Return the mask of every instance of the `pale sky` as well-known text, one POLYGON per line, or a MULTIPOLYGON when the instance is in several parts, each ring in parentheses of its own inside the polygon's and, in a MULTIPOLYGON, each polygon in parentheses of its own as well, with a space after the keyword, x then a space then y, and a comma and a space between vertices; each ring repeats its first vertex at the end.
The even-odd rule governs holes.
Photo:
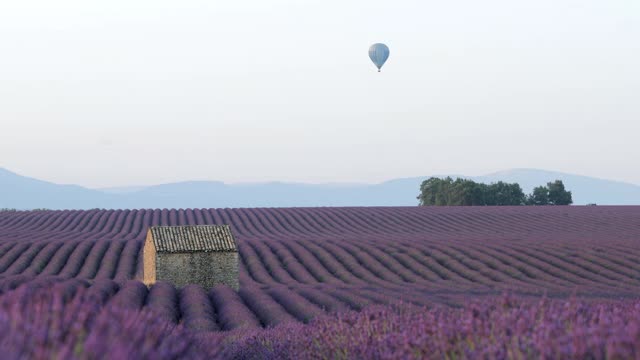
POLYGON ((377 182, 393 178, 444 173, 476 175, 512 168, 538 168, 640 183, 640 2, 636 0, 484 0, 431 1, 249 0, 240 1, 168 0, 8 0, 0 2, 0 167, 50 181, 96 187, 155 184, 184 180, 338 182, 377 182), (380 74, 368 58, 367 49, 373 42, 387 43, 392 54, 380 74))

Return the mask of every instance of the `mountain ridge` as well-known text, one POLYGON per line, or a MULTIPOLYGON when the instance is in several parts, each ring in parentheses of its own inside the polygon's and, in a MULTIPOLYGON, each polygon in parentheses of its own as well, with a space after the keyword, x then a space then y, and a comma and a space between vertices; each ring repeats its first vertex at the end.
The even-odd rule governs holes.
POLYGON ((115 209, 138 208, 208 208, 263 207, 340 206, 416 206, 420 182, 431 176, 442 176, 462 177, 476 181, 488 183, 497 181, 518 182, 527 194, 535 187, 557 179, 562 179, 568 190, 573 192, 574 204, 581 205, 592 203, 603 205, 640 205, 640 186, 631 183, 539 169, 519 168, 500 171, 480 176, 446 175, 434 175, 393 179, 374 184, 356 183, 335 183, 313 184, 286 182, 245 183, 229 184, 219 181, 187 181, 146 186, 115 187, 102 189, 91 189, 77 185, 57 184, 17 174, 0 167, 0 208, 32 209, 37 208, 62 209, 85 209, 96 208, 115 209))

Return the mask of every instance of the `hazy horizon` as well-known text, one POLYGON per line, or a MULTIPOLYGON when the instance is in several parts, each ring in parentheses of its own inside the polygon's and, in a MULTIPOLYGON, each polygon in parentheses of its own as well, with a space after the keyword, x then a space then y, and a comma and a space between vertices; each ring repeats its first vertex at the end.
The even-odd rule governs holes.
POLYGON ((188 180, 217 180, 231 183, 273 181, 316 183, 375 183, 395 178, 454 173, 474 176, 515 168, 548 169, 640 184, 638 135, 640 108, 640 4, 622 0, 518 3, 502 0, 429 3, 418 1, 312 1, 303 3, 286 0, 213 3, 202 0, 177 2, 144 0, 99 2, 29 0, 0 3, 0 37, 3 43, 0 70, 0 166, 30 177, 94 188, 149 185, 188 180), (388 44, 392 55, 380 74, 369 60, 366 49, 376 41, 388 44))
POLYGON ((235 185, 244 186, 274 184, 321 186, 325 185, 336 188, 342 187, 347 188, 372 185, 380 185, 392 181, 401 181, 409 179, 422 178, 426 178, 432 176, 442 177, 446 176, 470 178, 479 181, 489 182, 502 181, 513 182, 513 180, 499 179, 494 179, 497 175, 498 177, 505 176, 509 177, 515 175, 522 177, 523 173, 531 173, 534 177, 538 177, 543 174, 555 175, 541 182, 562 178, 566 176, 583 178, 593 180, 600 180, 615 183, 636 186, 640 187, 640 184, 624 181, 618 179, 598 177, 591 177, 581 174, 575 174, 545 169, 523 168, 504 169, 500 171, 487 173, 473 174, 456 173, 426 174, 416 176, 404 177, 393 177, 373 182, 338 182, 326 181, 326 182, 273 180, 265 181, 237 181, 233 182, 216 179, 190 179, 186 178, 164 183, 156 182, 152 182, 145 184, 126 184, 118 186, 94 187, 84 185, 76 182, 62 183, 57 183, 45 178, 36 178, 27 174, 17 173, 6 168, 0 167, 0 174, 3 169, 19 176, 61 185, 77 185, 88 189, 121 192, 137 191, 151 187, 173 184, 212 182, 223 183, 224 185, 235 186, 235 185), (480 180, 477 178, 490 178, 487 180, 480 180))

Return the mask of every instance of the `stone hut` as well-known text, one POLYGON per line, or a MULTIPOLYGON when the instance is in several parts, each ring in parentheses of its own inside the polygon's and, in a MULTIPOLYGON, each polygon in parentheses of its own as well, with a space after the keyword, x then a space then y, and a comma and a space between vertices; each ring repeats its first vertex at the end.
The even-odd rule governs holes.
POLYGON ((239 270, 239 263, 236 243, 229 225, 200 225, 196 226, 157 226, 149 228, 143 250, 143 282, 149 286, 157 281, 168 281, 178 288, 190 284, 197 284, 207 289, 219 284, 225 284, 237 290, 239 286, 238 274, 239 270))

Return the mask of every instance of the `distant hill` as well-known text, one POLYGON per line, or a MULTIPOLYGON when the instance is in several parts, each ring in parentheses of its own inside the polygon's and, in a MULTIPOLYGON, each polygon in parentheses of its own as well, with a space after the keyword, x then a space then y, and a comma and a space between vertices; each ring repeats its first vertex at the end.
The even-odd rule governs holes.
MULTIPOLYGON (((420 183, 430 176, 396 179, 377 184, 308 184, 275 182, 251 184, 227 184, 215 181, 197 181, 173 183, 144 187, 131 187, 100 189, 90 189, 75 185, 61 185, 22 176, 0 168, 0 208, 32 209, 37 208, 62 209, 117 208, 214 208, 237 207, 285 207, 308 206, 416 206, 420 183)), ((534 187, 556 179, 563 180, 567 188, 573 192, 573 198, 576 205, 595 203, 602 205, 640 205, 640 186, 621 182, 563 173, 532 169, 514 169, 476 177, 465 177, 480 182, 493 182, 497 181, 518 182, 528 194, 534 187)))
POLYGON ((62 209, 84 209, 97 207, 101 204, 109 204, 112 198, 109 194, 75 185, 61 185, 18 175, 0 167, 0 208, 7 208, 28 209, 39 208, 62 209))

